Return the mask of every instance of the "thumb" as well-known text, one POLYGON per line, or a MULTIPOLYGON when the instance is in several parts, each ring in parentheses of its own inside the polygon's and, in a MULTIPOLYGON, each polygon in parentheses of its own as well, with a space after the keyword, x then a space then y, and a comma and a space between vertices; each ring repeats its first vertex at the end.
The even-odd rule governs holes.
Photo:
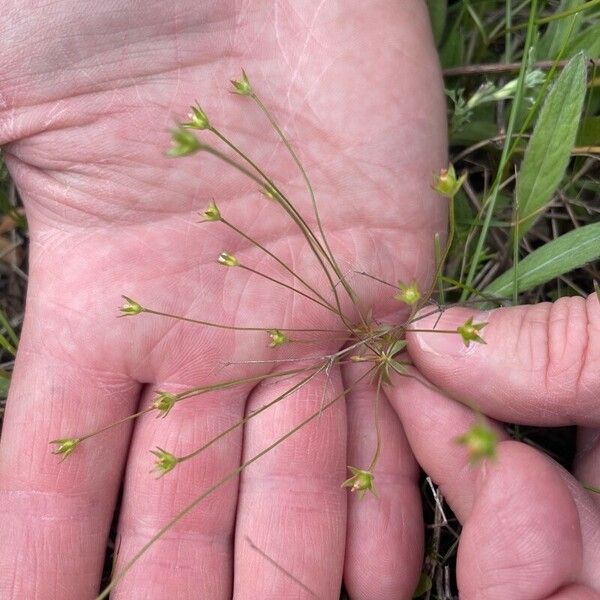
POLYGON ((438 315, 432 315, 431 310, 422 312, 423 318, 417 317, 413 327, 420 330, 408 334, 408 347, 412 360, 423 375, 453 397, 499 420, 540 425, 557 425, 576 424, 600 427, 600 404, 598 400, 600 389, 600 301, 595 293, 586 299, 571 297, 549 303, 498 309, 483 313, 460 307, 451 308, 438 315), (467 348, 459 334, 423 330, 455 331, 471 316, 474 324, 487 323, 479 332, 486 344, 471 342, 467 348))

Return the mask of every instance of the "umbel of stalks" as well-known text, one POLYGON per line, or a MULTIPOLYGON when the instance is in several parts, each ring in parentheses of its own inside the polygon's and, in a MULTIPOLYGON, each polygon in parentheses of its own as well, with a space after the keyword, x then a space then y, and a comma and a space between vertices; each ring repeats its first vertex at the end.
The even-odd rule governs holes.
MULTIPOLYGON (((403 355, 406 347, 406 331, 418 331, 419 312, 426 307, 433 313, 441 309, 431 302, 433 290, 442 280, 443 267, 454 232, 452 202, 464 180, 464 176, 457 177, 452 164, 435 177, 433 186, 450 204, 450 235, 445 248, 439 253, 434 282, 428 290, 420 290, 416 281, 391 283, 366 273, 360 273, 388 287, 396 300, 409 308, 409 315, 404 322, 391 324, 378 321, 371 310, 361 313, 359 298, 342 271, 329 244, 320 215, 314 188, 300 159, 273 115, 256 92, 246 73, 242 72, 241 79, 232 80, 233 91, 261 112, 293 161, 305 183, 314 225, 310 224, 304 213, 273 174, 263 169, 225 133, 219 129, 198 103, 191 107, 187 118, 171 131, 171 146, 166 155, 179 160, 195 160, 205 152, 216 157, 229 168, 240 172, 254 183, 266 202, 280 206, 282 218, 290 221, 302 237, 314 260, 313 278, 303 277, 259 240, 255 239, 213 199, 204 207, 198 207, 202 222, 211 227, 226 229, 253 245, 272 262, 292 276, 294 284, 284 282, 274 274, 242 261, 225 248, 215 259, 215 267, 250 272, 261 277, 275 291, 292 292, 335 316, 339 327, 332 329, 305 328, 289 329, 276 322, 236 326, 186 315, 170 314, 160 307, 146 304, 147 299, 124 296, 120 311, 122 317, 171 319, 211 328, 264 334, 265 346, 272 348, 275 363, 279 347, 294 343, 315 343, 307 335, 328 334, 343 345, 335 353, 290 364, 291 368, 248 377, 227 379, 210 385, 194 387, 181 391, 157 390, 152 403, 148 408, 111 423, 102 424, 93 432, 72 432, 53 441, 54 451, 64 461, 92 438, 126 422, 152 414, 166 420, 178 404, 192 397, 267 380, 283 380, 292 376, 296 382, 280 395, 223 431, 196 450, 180 457, 163 447, 149 449, 154 462, 152 471, 159 477, 168 476, 183 462, 201 459, 205 450, 245 424, 296 393, 320 375, 329 374, 333 368, 351 362, 367 362, 367 369, 341 393, 326 402, 315 412, 207 489, 200 490, 197 498, 162 527, 122 568, 97 598, 105 598, 133 565, 159 538, 206 497, 309 423, 345 396, 360 380, 369 379, 375 387, 373 406, 373 424, 377 439, 369 464, 348 467, 350 477, 339 484, 361 497, 370 492, 375 495, 376 466, 385 440, 381 440, 378 408, 383 386, 393 385, 395 377, 418 377, 403 355), (323 280, 328 284, 320 290, 314 280, 323 280), (342 309, 349 301, 353 314, 342 309)), ((495 441, 482 418, 478 418, 476 426, 457 441, 468 449, 473 460, 493 456, 495 441)), ((432 329, 431 333, 460 336, 466 345, 483 342, 481 331, 486 323, 475 323, 470 319, 455 330, 432 329)))

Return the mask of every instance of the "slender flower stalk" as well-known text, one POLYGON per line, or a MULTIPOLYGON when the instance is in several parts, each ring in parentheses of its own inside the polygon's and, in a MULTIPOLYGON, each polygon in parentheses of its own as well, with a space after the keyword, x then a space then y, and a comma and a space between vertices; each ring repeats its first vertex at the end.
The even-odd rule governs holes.
POLYGON ((379 413, 380 397, 382 383, 382 379, 380 376, 377 381, 377 385, 373 403, 374 423, 376 434, 376 446, 374 454, 367 470, 372 473, 377 463, 381 452, 382 442, 380 426, 380 417, 379 413))
POLYGON ((314 190, 306 171, 295 151, 281 128, 269 110, 253 90, 250 94, 250 96, 265 115, 273 128, 283 142, 292 158, 296 164, 303 178, 310 196, 318 228, 326 250, 325 254, 334 271, 354 304, 358 303, 355 292, 345 278, 328 243, 322 224, 314 190))
POLYGON ((299 368, 230 380, 211 385, 195 387, 176 394, 172 394, 161 391, 157 392, 157 398, 150 407, 119 419, 93 431, 77 437, 67 437, 54 440, 49 443, 57 446, 53 454, 61 455, 63 460, 73 453, 80 444, 87 440, 151 412, 157 411, 159 417, 165 417, 177 403, 185 399, 251 383, 256 383, 270 379, 277 379, 311 371, 318 367, 312 366, 299 368))
POLYGON ((57 447, 53 454, 61 455, 62 457, 61 461, 65 459, 76 450, 77 447, 83 442, 127 422, 135 419, 154 410, 151 406, 150 408, 134 413, 91 432, 78 437, 62 438, 51 441, 50 444, 56 444, 57 447))
POLYGON ((339 394, 319 408, 319 410, 313 413, 261 451, 228 473, 222 478, 203 492, 167 523, 149 540, 134 555, 113 578, 95 600, 104 600, 135 563, 147 552, 150 547, 208 496, 228 482, 238 476, 242 471, 278 446, 318 417, 352 390, 354 386, 372 373, 374 369, 370 369, 339 394))
POLYGON ((308 283, 282 260, 253 238, 242 231, 224 218, 221 216, 220 221, 243 238, 249 241, 273 259, 324 303, 328 304, 331 308, 335 310, 333 306, 312 286, 308 283))
POLYGON ((239 262, 236 266, 253 274, 257 275, 294 292, 306 298, 343 318, 336 308, 313 297, 308 294, 270 276, 245 265, 240 263, 239 262))
POLYGON ((134 314, 145 314, 171 318, 179 321, 192 323, 222 329, 237 331, 260 332, 268 332, 277 329, 286 332, 319 333, 344 333, 344 330, 338 329, 314 328, 287 328, 279 326, 275 327, 270 326, 258 327, 253 327, 235 326, 203 320, 186 317, 152 309, 143 306, 140 311, 134 314))
MULTIPOLYGON (((329 261, 327 253, 323 248, 320 242, 293 205, 271 179, 264 172, 260 167, 223 134, 213 126, 209 130, 236 153, 243 160, 250 165, 264 182, 262 187, 271 191, 272 199, 276 200, 284 209, 300 229, 319 263, 329 282, 335 298, 336 305, 341 316, 342 314, 341 304, 337 292, 336 285, 329 270, 323 261, 323 256, 329 261)), ((243 173, 249 173, 244 168, 243 173)), ((259 180, 258 178, 253 176, 252 179, 259 180)), ((346 322, 342 315, 342 319, 346 322)))
POLYGON ((197 456, 203 452, 208 448, 221 439, 227 436, 228 434, 241 427, 260 414, 298 391, 326 369, 326 365, 322 365, 282 394, 278 396, 273 400, 254 411, 225 430, 209 441, 198 449, 189 454, 179 457, 177 462, 183 462, 191 459, 197 456))

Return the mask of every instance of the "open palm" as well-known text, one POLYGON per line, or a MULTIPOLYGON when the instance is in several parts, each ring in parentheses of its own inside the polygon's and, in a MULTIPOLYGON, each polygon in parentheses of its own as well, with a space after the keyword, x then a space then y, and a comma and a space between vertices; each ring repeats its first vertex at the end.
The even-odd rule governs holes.
MULTIPOLYGON (((265 119, 246 98, 230 96, 226 82, 244 67, 299 151, 316 188, 329 241, 344 271, 366 270, 391 281, 431 277, 434 232, 443 230, 444 210, 429 188, 431 174, 445 164, 443 101, 423 3, 378 1, 347 12, 344 2, 260 3, 217 2, 199 8, 197 2, 100 3, 63 0, 43 9, 26 2, 10 2, 3 32, 0 143, 6 143, 6 160, 25 201, 31 233, 31 272, 27 315, 4 429, 1 461, 3 540, 10 540, 11 552, 2 552, 0 587, 4 598, 89 598, 97 591, 107 534, 123 475, 125 481, 119 526, 118 564, 122 565, 167 521, 206 488, 320 407, 321 402, 342 390, 342 375, 332 371, 325 391, 323 377, 159 481, 148 475, 153 447, 159 446, 179 455, 192 451, 294 383, 250 384, 182 402, 163 421, 145 417, 88 440, 63 464, 49 453, 48 440, 92 431, 152 403, 156 390, 178 391, 223 380, 265 374, 281 367, 267 359, 306 356, 335 350, 341 342, 323 335, 319 343, 290 345, 290 351, 269 349, 267 334, 209 328, 148 315, 115 321, 121 293, 161 311, 238 326, 332 329, 340 325, 334 312, 246 271, 216 264, 220 251, 232 251, 243 263, 291 285, 295 281, 265 254, 220 223, 199 224, 199 213, 214 196, 226 218, 265 245, 331 299, 319 267, 301 235, 280 207, 261 196, 255 184, 206 154, 175 160, 164 157, 171 127, 197 98, 214 123, 232 138, 285 189, 308 218, 311 205, 297 170, 265 119)), ((247 598, 307 597, 335 597, 343 573, 347 515, 346 496, 340 489, 348 456, 364 463, 373 447, 370 408, 351 400, 352 435, 348 440, 344 402, 338 405, 208 498, 157 542, 119 586, 114 596, 126 598, 228 598, 232 592, 247 598)), ((346 582, 358 598, 392 590, 401 597, 411 591, 421 558, 419 505, 414 486, 402 483, 415 477, 414 464, 398 425, 385 450, 377 509, 350 504, 346 582), (381 563, 354 529, 368 529, 393 558, 381 563), (375 561, 378 574, 364 572, 375 561)), ((379 286, 352 278, 364 305, 383 315, 395 309, 379 286)))

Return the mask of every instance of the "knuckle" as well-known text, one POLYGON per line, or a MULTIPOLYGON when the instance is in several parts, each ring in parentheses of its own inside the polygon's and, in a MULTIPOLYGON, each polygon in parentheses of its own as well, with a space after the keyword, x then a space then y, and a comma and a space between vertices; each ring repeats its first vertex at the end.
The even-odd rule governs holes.
MULTIPOLYGON (((600 387, 598 364, 599 355, 598 338, 593 332, 594 325, 593 317, 590 313, 589 300, 577 297, 569 297, 560 299, 551 305, 545 314, 545 323, 537 341, 541 343, 540 337, 545 338, 547 349, 545 353, 540 347, 532 348, 532 352, 537 352, 543 365, 543 393, 551 400, 560 404, 567 402, 572 408, 572 416, 582 414, 594 418, 591 411, 600 412, 595 407, 597 394, 600 387)), ((598 318, 594 326, 598 327, 598 318)))

